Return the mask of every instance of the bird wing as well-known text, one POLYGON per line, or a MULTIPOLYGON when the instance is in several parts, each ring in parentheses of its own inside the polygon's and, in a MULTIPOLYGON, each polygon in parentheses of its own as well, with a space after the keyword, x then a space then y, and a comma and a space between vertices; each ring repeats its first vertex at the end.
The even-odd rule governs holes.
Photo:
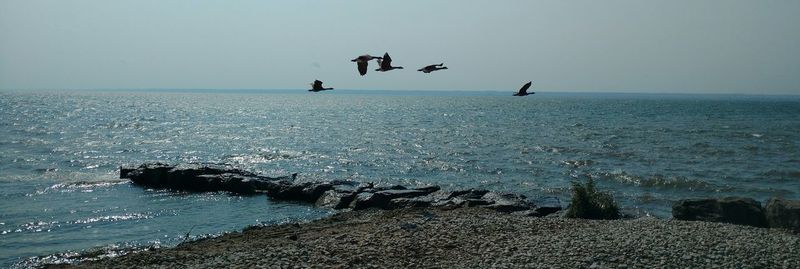
POLYGON ((368 62, 363 62, 359 61, 358 63, 357 61, 358 70, 361 76, 365 75, 367 72, 368 62))
POLYGON ((532 84, 532 82, 529 82, 527 83, 521 87, 518 93, 519 94, 525 94, 532 84))
POLYGON ((392 60, 388 53, 385 53, 383 57, 383 59, 381 63, 380 62, 380 67, 383 69, 389 69, 391 66, 391 62, 392 60))

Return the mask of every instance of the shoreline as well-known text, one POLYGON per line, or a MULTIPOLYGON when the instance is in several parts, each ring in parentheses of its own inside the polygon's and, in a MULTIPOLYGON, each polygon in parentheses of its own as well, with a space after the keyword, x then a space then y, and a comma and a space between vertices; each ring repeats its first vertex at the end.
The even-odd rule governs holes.
POLYGON ((616 220, 593 220, 552 217, 533 217, 481 208, 408 208, 392 210, 373 209, 338 213, 312 222, 254 227, 216 237, 183 243, 174 247, 153 249, 116 257, 84 262, 74 265, 49 265, 48 268, 157 268, 274 267, 391 268, 485 268, 489 267, 564 268, 645 268, 660 267, 703 268, 800 268, 800 235, 781 229, 759 228, 721 223, 644 218, 616 220))

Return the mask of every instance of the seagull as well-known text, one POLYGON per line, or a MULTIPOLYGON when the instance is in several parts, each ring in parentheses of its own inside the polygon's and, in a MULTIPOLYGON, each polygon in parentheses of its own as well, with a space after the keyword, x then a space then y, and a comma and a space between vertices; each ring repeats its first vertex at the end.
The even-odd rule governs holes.
POLYGON ((519 92, 516 93, 512 96, 525 96, 531 94, 535 94, 535 92, 529 93, 526 91, 531 87, 532 83, 533 82, 529 82, 525 84, 520 88, 519 92))
POLYGON ((430 65, 429 65, 417 70, 425 73, 429 73, 435 71, 444 69, 448 69, 448 68, 443 66, 443 63, 438 64, 430 65))
POLYGON ((379 68, 374 70, 383 72, 388 71, 395 69, 403 69, 403 67, 399 66, 395 67, 391 66, 391 62, 392 60, 390 56, 389 57, 388 53, 389 52, 385 53, 382 59, 380 57, 378 60, 379 68))
POLYGON ((332 90, 335 88, 323 88, 322 85, 323 82, 318 80, 315 80, 312 84, 312 89, 310 89, 307 91, 316 92, 327 90, 332 90))
POLYGON ((356 62, 358 66, 358 70, 361 76, 364 76, 367 72, 367 70, 368 62, 373 59, 381 59, 381 57, 377 57, 366 54, 364 55, 359 56, 356 58, 351 60, 351 62, 356 62))

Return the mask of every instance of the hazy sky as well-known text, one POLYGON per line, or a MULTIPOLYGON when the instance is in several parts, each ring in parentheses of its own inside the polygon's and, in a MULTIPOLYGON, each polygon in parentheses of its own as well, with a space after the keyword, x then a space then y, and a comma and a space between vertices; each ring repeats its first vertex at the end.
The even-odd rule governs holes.
POLYGON ((0 0, 0 89, 118 89, 189 88, 216 89, 304 89, 315 79, 324 80, 326 86, 342 89, 485 90, 513 91, 529 79, 534 81, 534 91, 691 92, 800 94, 800 0, 766 1, 735 0, 703 1, 469 1, 465 0, 383 1, 34 1, 0 0), (361 78, 350 59, 362 54, 382 55, 385 51, 391 53, 395 64, 407 69, 381 73, 372 71, 377 65, 371 61, 369 74, 361 78), (427 74, 415 71, 423 65, 443 62, 451 69, 427 74))

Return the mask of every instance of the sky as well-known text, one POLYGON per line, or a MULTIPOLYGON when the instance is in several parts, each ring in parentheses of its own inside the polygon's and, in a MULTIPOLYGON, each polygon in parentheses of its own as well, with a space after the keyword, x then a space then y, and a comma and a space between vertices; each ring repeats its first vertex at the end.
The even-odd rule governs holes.
POLYGON ((516 91, 524 82, 533 81, 536 92, 610 92, 800 94, 800 1, 698 0, 648 1, 632 0, 584 1, 472 1, 468 0, 338 1, 170 1, 0 0, 0 89, 307 89, 315 78, 336 89, 447 90, 516 91), (406 68, 383 73, 371 71, 377 66, 373 60, 368 75, 361 77, 350 60, 361 54, 381 55, 388 51, 395 65, 406 68), (424 65, 443 63, 450 69, 426 74, 415 71, 424 65))

